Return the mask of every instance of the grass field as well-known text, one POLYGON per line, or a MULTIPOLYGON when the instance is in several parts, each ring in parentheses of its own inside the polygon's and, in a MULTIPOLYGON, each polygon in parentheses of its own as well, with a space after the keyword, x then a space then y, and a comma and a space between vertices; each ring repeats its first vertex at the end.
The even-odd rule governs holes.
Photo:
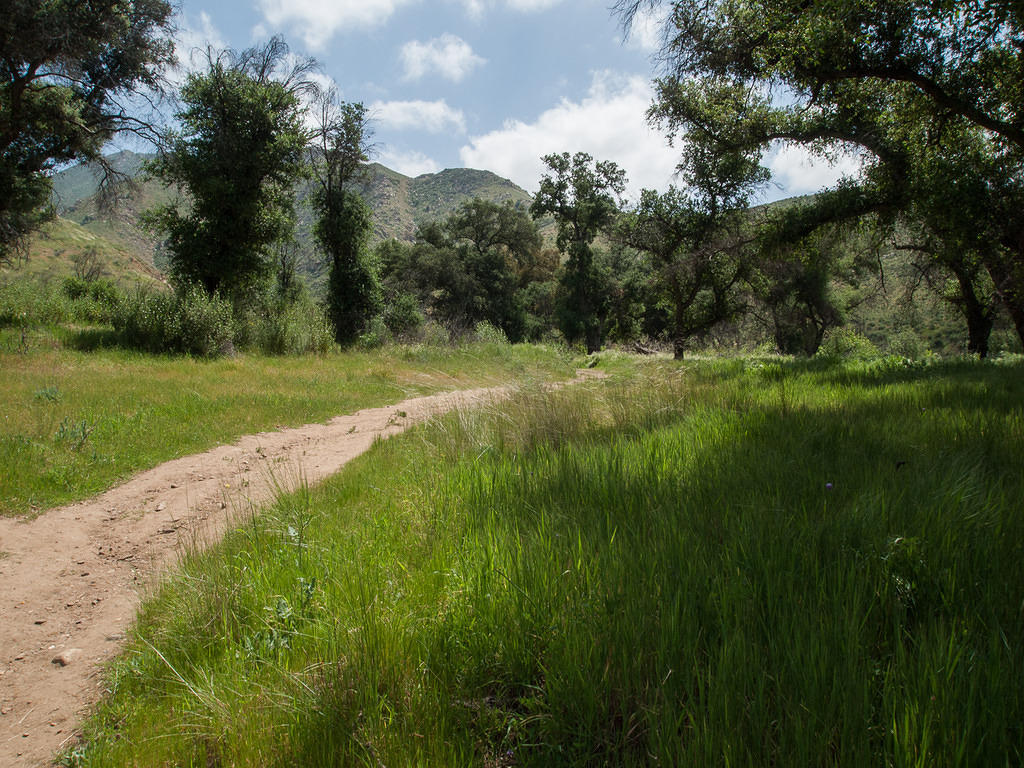
POLYGON ((961 766, 1019 765, 1024 757, 1024 376, 1021 362, 908 365, 895 360, 841 365, 762 360, 634 365, 634 375, 551 393, 526 391, 510 402, 456 413, 377 446, 319 489, 299 491, 235 530, 215 550, 194 556, 147 601, 126 652, 110 671, 110 694, 64 762, 84 766, 484 765, 961 766))
POLYGON ((139 470, 258 431, 325 420, 336 415, 437 391, 573 375, 568 356, 539 346, 471 345, 460 347, 392 347, 372 352, 333 353, 320 357, 270 357, 247 355, 214 361, 154 356, 112 349, 83 352, 69 347, 68 337, 79 338, 74 332, 0 328, 0 397, 5 404, 0 429, 0 514, 28 514, 96 493, 139 470))

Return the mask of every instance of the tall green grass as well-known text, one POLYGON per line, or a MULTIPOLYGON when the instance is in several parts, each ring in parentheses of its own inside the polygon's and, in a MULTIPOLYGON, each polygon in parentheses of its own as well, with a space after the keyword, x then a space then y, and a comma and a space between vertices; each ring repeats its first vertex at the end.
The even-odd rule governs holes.
POLYGON ((110 672, 111 692, 67 762, 78 765, 709 765, 890 766, 1019 765, 1024 755, 1024 521, 1024 389, 1021 365, 790 364, 735 362, 651 365, 627 384, 602 383, 552 393, 526 392, 508 403, 456 414, 377 447, 323 487, 282 498, 272 510, 245 520, 215 551, 196 555, 146 603, 128 651, 110 672))
POLYGON ((150 355, 114 349, 81 352, 64 347, 58 339, 46 332, 0 329, 0 399, 4 403, 0 420, 0 514, 31 513, 96 493, 137 471, 259 431, 314 422, 363 408, 396 402, 410 396, 460 388, 570 376, 570 360, 554 350, 536 346, 387 347, 371 352, 354 352, 285 358, 247 355, 213 361, 150 355))

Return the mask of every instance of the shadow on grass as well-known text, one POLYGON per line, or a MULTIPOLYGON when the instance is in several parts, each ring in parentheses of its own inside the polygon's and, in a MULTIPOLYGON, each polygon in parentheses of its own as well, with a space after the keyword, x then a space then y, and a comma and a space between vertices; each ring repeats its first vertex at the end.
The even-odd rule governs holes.
MULTIPOLYGON (((955 364, 861 376, 828 366, 796 364, 792 381, 819 377, 840 386, 840 399, 788 410, 767 400, 750 411, 686 418, 645 435, 572 444, 494 465, 467 495, 490 549, 486 559, 513 588, 480 590, 475 633, 494 637, 488 657, 501 661, 510 636, 534 637, 543 689, 521 741, 534 744, 523 763, 543 764, 568 750, 567 762, 619 761, 642 741, 641 754, 658 754, 666 764, 697 764, 699 754, 730 755, 737 764, 900 764, 922 746, 938 764, 989 764, 1014 751, 1024 713, 1024 668, 1009 651, 1024 645, 1024 569, 1019 556, 1024 530, 1015 502, 1022 494, 1022 422, 1019 383, 1020 366, 955 364), (876 396, 871 387, 909 383, 910 398, 876 396)), ((493 668, 492 679, 509 677, 508 670, 493 668)))
POLYGON ((105 349, 121 348, 126 350, 131 348, 121 343, 120 335, 111 328, 86 328, 82 329, 65 329, 61 335, 63 344, 68 347, 77 351, 90 352, 105 349))

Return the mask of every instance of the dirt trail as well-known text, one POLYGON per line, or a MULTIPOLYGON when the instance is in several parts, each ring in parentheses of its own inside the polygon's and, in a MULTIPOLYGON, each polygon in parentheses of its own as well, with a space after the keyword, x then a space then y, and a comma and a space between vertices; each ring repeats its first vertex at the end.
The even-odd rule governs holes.
POLYGON ((509 393, 506 388, 468 390, 410 399, 388 407, 366 409, 319 424, 248 436, 231 445, 164 463, 90 500, 55 509, 29 521, 0 519, 0 767, 49 765, 58 749, 76 737, 80 716, 103 692, 102 664, 117 653, 138 605, 140 589, 152 586, 159 571, 175 563, 184 546, 216 540, 230 524, 232 512, 270 500, 276 483, 294 487, 300 475, 312 485, 335 472, 346 462, 370 448, 375 438, 390 436, 439 412, 509 393))

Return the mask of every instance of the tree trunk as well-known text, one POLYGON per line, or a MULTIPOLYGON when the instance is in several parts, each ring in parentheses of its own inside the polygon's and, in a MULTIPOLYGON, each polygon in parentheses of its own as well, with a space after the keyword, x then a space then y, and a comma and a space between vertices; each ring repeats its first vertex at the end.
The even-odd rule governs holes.
POLYGON ((596 323, 592 323, 587 326, 585 334, 585 341, 588 355, 593 354, 600 351, 602 347, 602 337, 600 325, 596 323))
POLYGON ((986 261, 986 266, 992 279, 1001 302, 1010 316, 1022 345, 1024 347, 1024 249, 1010 258, 1003 258, 995 257, 986 261))
POLYGON ((673 347, 674 359, 679 360, 683 360, 685 353, 685 340, 677 335, 673 340, 673 347))
POLYGON ((966 320, 968 328, 968 353, 976 354, 982 359, 987 357, 989 340, 994 322, 992 307, 986 306, 984 301, 978 298, 974 275, 966 270, 961 262, 949 264, 951 269, 957 278, 960 288, 961 301, 957 305, 966 320))

